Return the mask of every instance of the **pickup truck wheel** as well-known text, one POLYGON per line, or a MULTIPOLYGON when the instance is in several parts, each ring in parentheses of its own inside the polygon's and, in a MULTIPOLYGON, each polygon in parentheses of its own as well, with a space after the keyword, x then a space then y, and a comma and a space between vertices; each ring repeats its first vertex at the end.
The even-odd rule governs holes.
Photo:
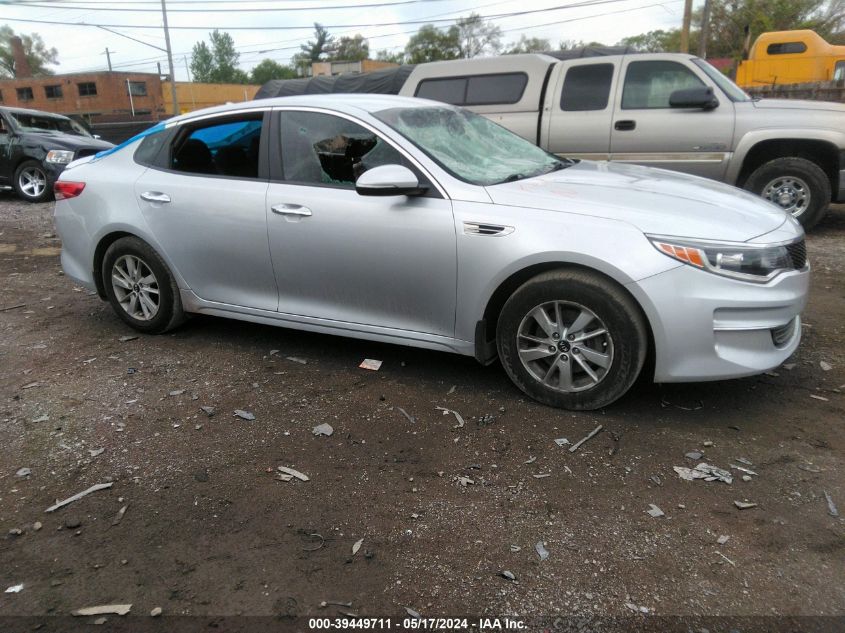
POLYGON ((20 164, 15 171, 13 185, 18 196, 23 199, 30 202, 42 202, 50 199, 53 193, 46 172, 43 167, 38 161, 33 160, 29 160, 20 164))
POLYGON ((111 244, 104 255, 101 273, 107 297, 117 315, 130 326, 139 331, 151 334, 164 333, 176 327, 184 321, 184 316, 178 286, 164 261, 147 243, 135 237, 124 237, 111 244))
POLYGON ((801 223, 805 230, 809 230, 819 222, 825 214, 831 198, 831 187, 828 177, 820 167, 811 161, 801 158, 787 157, 769 161, 754 171, 746 181, 745 188, 773 203, 792 215, 801 223))
POLYGON ((523 284, 506 302, 498 321, 497 342, 501 362, 515 385, 532 398, 550 406, 576 410, 590 410, 604 407, 624 395, 635 381, 644 363, 648 341, 644 317, 636 304, 622 289, 597 275, 578 270, 558 270, 541 274, 523 284))

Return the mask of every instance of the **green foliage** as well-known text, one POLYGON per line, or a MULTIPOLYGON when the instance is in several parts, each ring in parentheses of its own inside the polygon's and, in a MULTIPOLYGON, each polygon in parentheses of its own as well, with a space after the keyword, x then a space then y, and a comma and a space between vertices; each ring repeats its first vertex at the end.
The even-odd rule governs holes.
POLYGON ((461 58, 460 37, 460 32, 457 26, 451 26, 446 31, 441 31, 433 25, 428 24, 421 27, 417 33, 410 38, 405 48, 405 63, 414 64, 444 60, 451 60, 461 58))
POLYGON ((361 35, 357 33, 354 37, 345 36, 341 37, 337 42, 328 57, 329 60, 338 61, 360 61, 369 58, 369 42, 361 35))
POLYGON ((235 50, 233 38, 228 33, 215 30, 210 35, 210 45, 203 41, 197 43, 193 46, 190 66, 194 81, 209 83, 247 83, 249 79, 248 75, 238 67, 240 54, 235 50))
POLYGON ((376 60, 388 62, 398 64, 405 64, 405 53, 401 51, 397 52, 391 52, 385 49, 378 51, 375 58, 376 60))
POLYGON ((518 42, 512 43, 510 47, 505 52, 505 54, 536 53, 551 51, 551 45, 549 39, 533 37, 529 38, 522 34, 518 42))
MULTIPOLYGON (((53 71, 46 67, 50 64, 58 64, 58 51, 54 48, 47 48, 40 35, 33 33, 31 34, 17 34, 22 40, 24 51, 30 66, 33 76, 53 75, 53 71)), ((11 44, 11 39, 16 35, 12 28, 4 24, 0 29, 0 78, 13 78, 17 76, 11 44)))
POLYGON ((298 77, 295 69, 289 66, 281 64, 271 59, 265 59, 253 68, 250 73, 250 82, 254 84, 262 85, 271 80, 276 79, 289 79, 298 77))
POLYGON ((295 68, 299 76, 306 76, 310 75, 311 67, 312 63, 325 60, 333 52, 335 45, 334 37, 330 35, 326 28, 320 24, 315 22, 314 39, 308 41, 304 44, 300 45, 300 52, 294 55, 291 60, 291 66, 295 68))

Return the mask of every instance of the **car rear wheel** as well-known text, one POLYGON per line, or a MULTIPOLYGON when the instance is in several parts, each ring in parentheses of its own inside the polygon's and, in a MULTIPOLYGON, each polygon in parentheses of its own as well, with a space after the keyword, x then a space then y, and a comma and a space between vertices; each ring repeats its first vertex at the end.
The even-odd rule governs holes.
POLYGON ((825 214, 831 199, 831 186, 827 174, 816 164, 803 158, 787 157, 769 161, 755 170, 745 182, 745 188, 757 194, 780 207, 799 221, 805 230, 809 230, 817 224, 825 214))
POLYGON ((623 289, 596 274, 578 270, 557 270, 538 275, 518 288, 504 306, 497 326, 497 343, 501 362, 513 382, 527 395, 547 405, 576 410, 592 410, 608 405, 624 395, 635 381, 644 363, 648 341, 645 320, 639 308, 623 289))
POLYGON ((101 273, 107 297, 117 315, 130 326, 142 332, 154 334, 165 332, 176 327, 185 320, 177 285, 164 261, 148 244, 136 237, 123 237, 110 245, 104 256, 101 273))
POLYGON ((52 192, 46 171, 40 163, 33 160, 28 160, 19 165, 15 172, 13 185, 18 196, 23 199, 30 202, 42 202, 52 198, 52 192))

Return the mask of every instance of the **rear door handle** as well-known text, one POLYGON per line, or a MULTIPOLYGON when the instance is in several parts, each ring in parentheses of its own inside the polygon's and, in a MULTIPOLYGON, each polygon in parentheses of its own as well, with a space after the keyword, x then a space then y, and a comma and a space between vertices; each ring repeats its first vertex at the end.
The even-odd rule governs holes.
POLYGON ((140 193, 140 197, 144 200, 149 202, 160 203, 170 203, 171 199, 169 195, 161 192, 151 191, 140 193))
POLYGON ((307 217, 312 215, 311 209, 300 205, 283 203, 271 207, 271 210, 275 213, 280 215, 299 216, 307 217))
POLYGON ((615 123, 614 128, 619 131, 633 131, 636 127, 636 121, 632 120, 620 120, 615 123))

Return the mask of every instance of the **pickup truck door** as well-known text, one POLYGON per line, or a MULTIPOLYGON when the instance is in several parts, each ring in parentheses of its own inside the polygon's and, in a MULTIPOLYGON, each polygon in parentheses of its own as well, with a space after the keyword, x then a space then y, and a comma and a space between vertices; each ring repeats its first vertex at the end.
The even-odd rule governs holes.
POLYGON ((619 75, 619 61, 614 62, 592 58, 558 64, 552 76, 548 94, 543 107, 543 121, 540 146, 551 152, 563 156, 596 160, 608 160, 611 140, 610 135, 614 111, 613 100, 619 75))
POLYGON ((625 57, 622 66, 622 78, 617 89, 611 134, 611 160, 635 163, 674 170, 715 179, 723 178, 731 156, 734 130, 734 104, 700 70, 688 64, 666 59, 639 59, 635 57, 625 57), (711 86, 719 101, 718 107, 708 110, 697 108, 670 108, 669 103, 670 94, 675 90, 711 86))

